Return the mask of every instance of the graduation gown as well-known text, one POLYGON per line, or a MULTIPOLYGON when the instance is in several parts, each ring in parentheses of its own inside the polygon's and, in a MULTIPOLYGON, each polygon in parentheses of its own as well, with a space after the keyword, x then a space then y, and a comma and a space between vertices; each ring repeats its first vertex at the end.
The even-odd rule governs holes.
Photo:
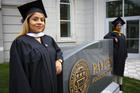
POLYGON ((118 33, 114 32, 109 32, 108 34, 103 37, 106 39, 113 39, 113 61, 114 59, 113 68, 113 74, 117 75, 122 76, 124 75, 125 61, 127 57, 127 53, 126 40, 124 34, 121 34, 121 37, 118 33), (118 41, 116 44, 115 39, 116 37, 118 40, 118 41))
POLYGON ((62 53, 60 49, 55 42, 52 37, 45 35, 41 37, 41 40, 42 44, 40 43, 32 37, 27 35, 24 35, 20 37, 13 41, 10 51, 10 89, 10 93, 63 93, 62 72, 60 75, 56 75, 56 71, 55 62, 57 59, 62 59, 63 61, 62 53))

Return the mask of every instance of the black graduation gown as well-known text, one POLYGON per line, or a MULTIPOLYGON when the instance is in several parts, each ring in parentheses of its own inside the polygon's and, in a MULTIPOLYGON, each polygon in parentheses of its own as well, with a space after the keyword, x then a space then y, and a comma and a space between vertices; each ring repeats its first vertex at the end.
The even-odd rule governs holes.
POLYGON ((117 75, 122 76, 124 75, 125 61, 127 57, 127 53, 126 40, 124 34, 121 34, 121 37, 118 33, 114 32, 109 32, 108 34, 103 37, 106 39, 113 39, 113 61, 114 59, 113 68, 113 74, 117 75), (118 40, 118 41, 116 44, 115 39, 116 37, 118 40))
POLYGON ((62 59, 63 61, 62 53, 60 49, 55 42, 52 37, 46 35, 42 37, 41 38, 42 44, 41 44, 36 40, 34 38, 27 35, 24 35, 13 41, 10 51, 10 93, 63 93, 62 72, 60 75, 56 75, 55 61, 58 59, 62 59), (58 88, 57 86, 58 83, 58 88))

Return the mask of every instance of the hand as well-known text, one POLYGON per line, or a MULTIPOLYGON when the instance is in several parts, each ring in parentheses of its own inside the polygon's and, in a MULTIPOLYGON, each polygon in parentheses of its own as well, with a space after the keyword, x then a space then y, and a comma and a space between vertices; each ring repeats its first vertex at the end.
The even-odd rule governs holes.
POLYGON ((60 74, 62 71, 62 65, 60 61, 58 60, 56 60, 56 75, 60 74))
POLYGON ((118 39, 116 37, 115 40, 116 44, 118 41, 118 39))

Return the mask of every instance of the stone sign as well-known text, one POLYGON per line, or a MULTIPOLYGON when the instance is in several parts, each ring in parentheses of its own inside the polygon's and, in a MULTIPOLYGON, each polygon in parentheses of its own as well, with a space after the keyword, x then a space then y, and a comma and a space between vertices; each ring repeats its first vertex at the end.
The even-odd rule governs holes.
MULTIPOLYGON (((100 93, 106 88, 113 82, 112 68, 113 60, 112 61, 113 56, 112 51, 112 41, 110 40, 101 40, 103 41, 99 41, 85 44, 73 47, 62 47, 62 48, 64 55, 64 60, 65 62, 63 64, 63 79, 64 93, 100 93)), ((114 92, 110 92, 108 93, 112 93, 114 92)))

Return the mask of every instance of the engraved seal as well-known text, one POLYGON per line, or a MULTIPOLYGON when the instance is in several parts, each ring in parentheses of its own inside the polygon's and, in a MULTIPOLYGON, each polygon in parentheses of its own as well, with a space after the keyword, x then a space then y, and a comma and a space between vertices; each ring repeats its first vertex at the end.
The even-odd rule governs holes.
POLYGON ((82 60, 77 61, 72 70, 69 81, 69 89, 70 93, 87 93, 88 91, 88 90, 90 83, 90 68, 88 64, 85 60, 81 59, 82 60))

